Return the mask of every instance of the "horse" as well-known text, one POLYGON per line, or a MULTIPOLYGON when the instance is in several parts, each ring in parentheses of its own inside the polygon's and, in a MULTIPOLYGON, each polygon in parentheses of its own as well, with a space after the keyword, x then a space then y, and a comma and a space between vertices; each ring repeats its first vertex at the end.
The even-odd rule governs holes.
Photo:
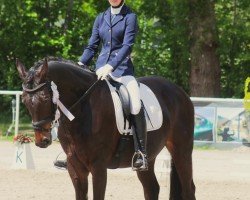
MULTIPOLYGON (((52 143, 51 134, 51 122, 53 121, 55 113, 55 106, 52 101, 52 97, 50 84, 52 80, 57 86, 59 92, 60 100, 66 108, 75 107, 70 110, 76 118, 71 121, 61 113, 58 130, 58 138, 63 149, 67 157, 67 168, 74 187, 76 200, 86 200, 88 197, 88 174, 92 173, 93 195, 93 200, 104 200, 107 180, 107 169, 123 168, 127 168, 131 166, 131 161, 134 151, 133 140, 132 136, 127 136, 125 145, 117 160, 117 153, 122 135, 118 132, 115 120, 114 107, 108 86, 106 81, 97 81, 97 77, 94 72, 80 67, 71 61, 58 58, 46 58, 36 62, 28 71, 18 59, 16 63, 19 75, 23 82, 23 91, 22 100, 31 115, 35 134, 35 144, 41 148, 46 148, 52 143), (85 93, 91 88, 91 92, 85 93), (80 100, 84 94, 84 100, 80 100)), ((163 113, 163 124, 158 130, 147 132, 148 171, 136 171, 137 175, 143 187, 145 200, 157 200, 159 195, 160 188, 154 170, 155 161, 156 157, 165 146, 171 155, 170 190, 169 200, 195 200, 195 186, 193 180, 192 159, 194 124, 194 110, 193 105, 189 97, 181 88, 161 77, 155 76, 143 77, 136 79, 141 83, 147 85, 157 97, 163 113)))

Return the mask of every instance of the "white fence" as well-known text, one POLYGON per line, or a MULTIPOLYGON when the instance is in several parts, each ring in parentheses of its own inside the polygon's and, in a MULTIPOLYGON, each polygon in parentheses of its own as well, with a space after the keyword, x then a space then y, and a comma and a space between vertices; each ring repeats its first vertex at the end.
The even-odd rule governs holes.
MULTIPOLYGON (((206 127, 199 127, 196 122, 195 130, 195 141, 201 142, 205 141, 206 142, 210 142, 214 143, 216 142, 220 142, 222 136, 223 138, 223 133, 218 133, 218 130, 230 125, 233 132, 235 138, 231 137, 232 141, 230 142, 242 142, 241 140, 244 136, 248 141, 250 138, 250 116, 243 116, 244 108, 243 103, 243 99, 236 99, 208 98, 190 97, 195 107, 195 119, 202 122, 206 121, 211 123, 206 125, 209 126, 210 124, 210 136, 201 136, 200 131, 207 131, 201 129, 206 127), (240 129, 241 123, 243 123, 243 119, 245 124, 244 133, 242 133, 242 128, 240 129), (235 116, 232 116, 232 113, 236 113, 235 116), (235 120, 238 124, 234 125, 235 120), (236 121, 233 117, 237 117, 236 121), (223 117, 223 120, 219 119, 223 117), (234 127, 238 125, 238 127, 234 127)), ((19 119, 20 97, 23 93, 20 91, 0 91, 0 95, 15 95, 16 99, 15 114, 15 136, 18 132, 19 119)))
POLYGON ((22 92, 20 91, 0 91, 0 95, 15 95, 16 99, 15 114, 15 136, 17 136, 18 132, 19 122, 19 118, 20 102, 20 97, 22 94, 22 92))

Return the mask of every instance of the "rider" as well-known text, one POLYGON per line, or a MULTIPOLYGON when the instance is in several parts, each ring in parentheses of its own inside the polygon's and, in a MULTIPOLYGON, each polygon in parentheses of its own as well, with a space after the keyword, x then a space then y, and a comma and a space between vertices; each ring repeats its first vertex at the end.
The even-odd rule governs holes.
POLYGON ((138 32, 137 17, 125 4, 125 0, 109 0, 111 7, 97 16, 93 26, 92 33, 88 45, 85 49, 78 63, 80 65, 88 65, 96 53, 97 53, 99 44, 102 43, 102 48, 96 63, 96 75, 102 80, 109 76, 116 81, 124 84, 128 91, 130 97, 131 103, 130 107, 131 111, 131 120, 134 132, 134 140, 136 153, 135 159, 133 162, 133 166, 135 170, 147 170, 148 166, 147 162, 146 145, 146 124, 144 116, 144 112, 141 104, 139 88, 138 84, 134 76, 134 67, 130 57, 137 32, 138 32))

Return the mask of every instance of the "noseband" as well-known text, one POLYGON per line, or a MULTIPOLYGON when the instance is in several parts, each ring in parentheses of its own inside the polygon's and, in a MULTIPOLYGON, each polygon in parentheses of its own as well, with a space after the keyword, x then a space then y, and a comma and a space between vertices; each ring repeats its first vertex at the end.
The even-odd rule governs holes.
POLYGON ((45 87, 47 87, 49 91, 51 98, 51 102, 53 114, 52 115, 45 118, 41 120, 36 122, 32 122, 33 129, 36 130, 49 132, 51 130, 51 126, 49 129, 44 128, 43 125, 49 122, 52 122, 54 119, 55 110, 56 110, 54 105, 52 101, 52 91, 50 85, 50 81, 46 81, 46 82, 40 84, 36 87, 31 89, 25 87, 24 84, 22 85, 23 91, 27 92, 29 94, 33 94, 41 90, 45 87))

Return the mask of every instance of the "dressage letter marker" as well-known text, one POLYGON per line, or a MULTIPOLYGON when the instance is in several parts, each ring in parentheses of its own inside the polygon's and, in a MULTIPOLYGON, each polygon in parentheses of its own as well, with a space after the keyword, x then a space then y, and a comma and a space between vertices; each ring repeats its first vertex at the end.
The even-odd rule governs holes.
POLYGON ((18 143, 16 145, 12 167, 10 168, 15 169, 35 169, 34 163, 29 143, 24 143, 22 144, 18 143))
POLYGON ((19 152, 20 151, 16 151, 16 163, 20 162, 21 164, 22 162, 21 156, 23 153, 23 151, 19 152))

